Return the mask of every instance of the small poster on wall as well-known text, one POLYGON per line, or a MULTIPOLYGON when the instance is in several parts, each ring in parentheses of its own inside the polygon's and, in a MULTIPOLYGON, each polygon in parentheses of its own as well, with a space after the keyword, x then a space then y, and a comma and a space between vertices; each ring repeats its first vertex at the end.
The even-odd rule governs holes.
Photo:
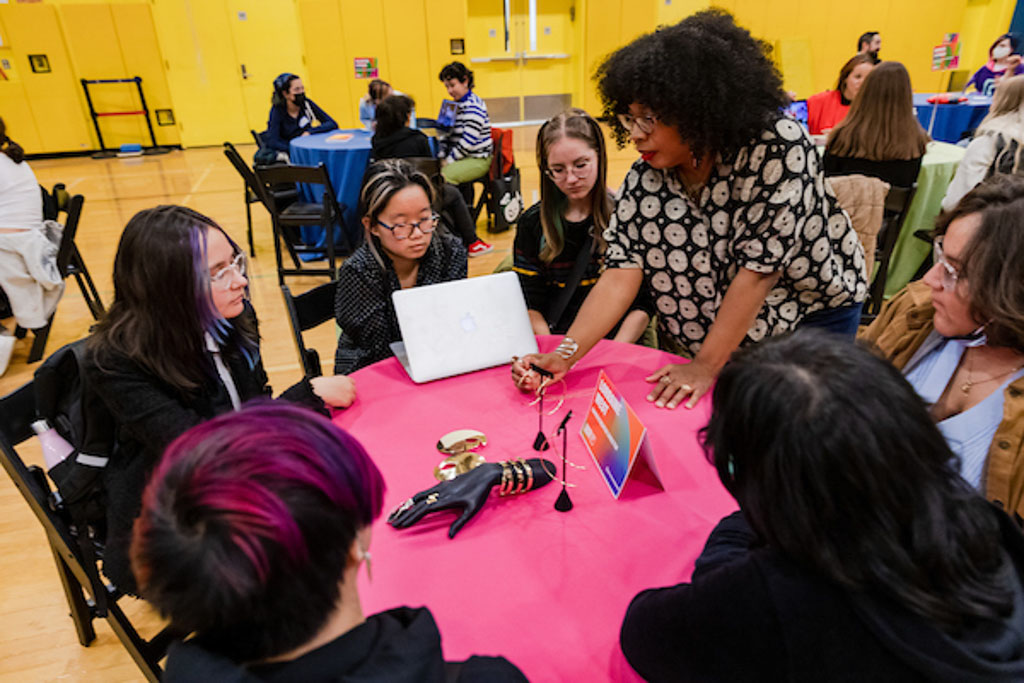
POLYGON ((354 62, 355 78, 360 79, 375 79, 379 77, 378 72, 378 59, 374 57, 367 57, 363 58, 354 58, 354 62))
POLYGON ((947 33, 944 37, 943 42, 939 45, 933 48, 933 54, 931 70, 936 71, 956 70, 959 66, 960 50, 961 46, 958 33, 947 33))

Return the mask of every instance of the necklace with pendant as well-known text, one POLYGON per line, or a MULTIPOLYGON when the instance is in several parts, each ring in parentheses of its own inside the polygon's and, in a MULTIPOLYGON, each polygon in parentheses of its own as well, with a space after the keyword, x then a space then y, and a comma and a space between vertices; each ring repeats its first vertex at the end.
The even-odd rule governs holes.
MULTIPOLYGON (((1024 368, 1024 365, 1020 365, 998 375, 982 379, 976 382, 973 377, 973 362, 968 362, 967 378, 960 387, 961 392, 966 395, 971 391, 972 387, 976 384, 988 382, 1005 377, 1024 368)), ((973 361, 973 356, 968 360, 973 361)))

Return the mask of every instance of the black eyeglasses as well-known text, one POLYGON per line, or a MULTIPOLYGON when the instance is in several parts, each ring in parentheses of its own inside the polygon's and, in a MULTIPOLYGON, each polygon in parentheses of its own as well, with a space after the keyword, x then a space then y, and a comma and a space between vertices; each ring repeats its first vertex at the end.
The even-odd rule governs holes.
POLYGON ((406 223, 402 223, 392 226, 378 220, 377 224, 391 231, 394 237, 399 240, 403 240, 408 238, 412 235, 414 228, 419 228, 423 234, 428 234, 434 231, 438 224, 440 217, 437 213, 432 213, 430 217, 417 221, 406 223))

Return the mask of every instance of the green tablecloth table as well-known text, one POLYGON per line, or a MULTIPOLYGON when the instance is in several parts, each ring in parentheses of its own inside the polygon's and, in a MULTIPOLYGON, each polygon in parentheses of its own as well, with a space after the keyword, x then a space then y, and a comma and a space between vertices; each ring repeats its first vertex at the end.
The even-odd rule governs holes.
POLYGON ((885 298, 891 297, 910 282, 924 261, 930 256, 932 246, 913 235, 919 230, 932 230, 934 222, 941 209, 941 202, 965 152, 965 148, 942 142, 934 141, 928 145, 917 180, 917 191, 894 247, 889 266, 885 292, 885 298))

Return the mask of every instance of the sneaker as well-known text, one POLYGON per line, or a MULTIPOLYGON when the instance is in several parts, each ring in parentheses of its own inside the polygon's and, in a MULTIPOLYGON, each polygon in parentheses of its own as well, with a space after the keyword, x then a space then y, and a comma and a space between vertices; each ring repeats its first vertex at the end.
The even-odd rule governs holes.
POLYGON ((0 375, 4 374, 8 366, 16 341, 16 337, 4 334, 0 336, 0 375))
POLYGON ((493 246, 478 239, 467 248, 469 256, 473 257, 488 253, 493 250, 493 246))

